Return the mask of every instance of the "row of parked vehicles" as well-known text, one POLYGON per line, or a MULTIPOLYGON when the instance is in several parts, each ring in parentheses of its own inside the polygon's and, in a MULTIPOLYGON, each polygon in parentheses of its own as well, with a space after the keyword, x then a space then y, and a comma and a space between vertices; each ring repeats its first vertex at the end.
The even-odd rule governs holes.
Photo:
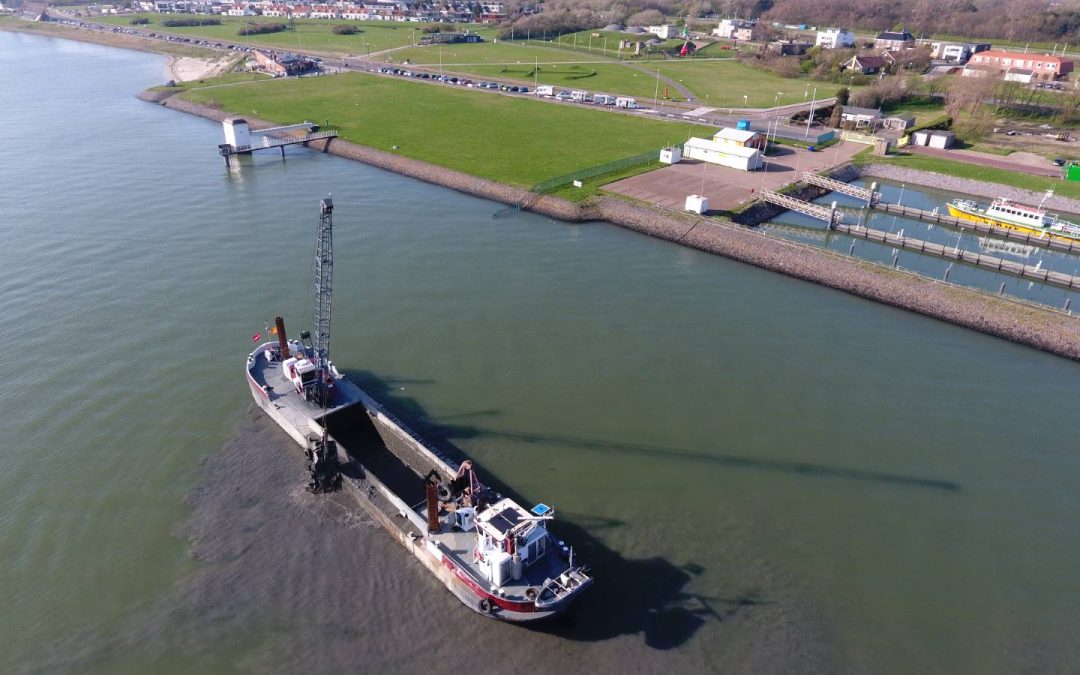
MULTIPOLYGON (((558 90, 552 85, 538 85, 535 90, 535 95, 563 101, 631 109, 639 108, 634 98, 576 90, 572 91, 558 90)), ((443 82, 449 84, 481 89, 498 90, 510 93, 531 94, 529 87, 485 81, 474 81, 470 79, 428 73, 393 67, 379 67, 378 72, 384 74, 443 82)))
POLYGON ((80 28, 149 38, 165 40, 170 42, 225 49, 246 52, 250 52, 253 48, 232 44, 226 44, 219 42, 213 43, 208 40, 174 35, 160 34, 153 32, 145 33, 141 31, 120 26, 103 25, 68 19, 53 19, 53 22, 80 28))
POLYGON ((433 74, 425 72, 389 67, 380 67, 378 73, 436 81, 459 86, 482 89, 499 90, 511 93, 530 93, 529 87, 510 85, 484 81, 476 82, 470 79, 451 76, 433 74))
POLYGON ((536 88, 536 95, 563 101, 592 104, 596 105, 632 109, 638 108, 636 101, 633 97, 616 96, 602 93, 595 94, 581 90, 575 90, 571 91, 563 90, 556 91, 556 87, 549 85, 541 85, 536 88))

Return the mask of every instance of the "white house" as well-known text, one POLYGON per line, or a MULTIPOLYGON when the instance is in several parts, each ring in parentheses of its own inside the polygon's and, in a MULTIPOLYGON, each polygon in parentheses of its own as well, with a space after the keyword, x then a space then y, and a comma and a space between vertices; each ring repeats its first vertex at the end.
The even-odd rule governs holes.
POLYGON ((755 148, 738 146, 695 137, 688 140, 683 147, 683 157, 716 164, 745 171, 751 171, 761 168, 763 161, 761 152, 755 148))
POLYGON ((1025 84, 1031 84, 1034 80, 1036 75, 1033 70, 1016 68, 1010 68, 1005 74, 1003 79, 1006 81, 1017 82, 1025 84))
POLYGON ((713 29, 712 34, 715 36, 727 39, 750 41, 757 37, 757 22, 735 19, 723 19, 717 28, 713 29))
POLYGON ((815 45, 827 49, 836 49, 853 48, 855 44, 855 37, 853 33, 845 28, 827 28, 826 30, 818 30, 815 45))
POLYGON ((948 62, 960 64, 966 63, 972 55, 984 51, 988 51, 992 46, 988 43, 965 43, 931 42, 931 57, 948 62))
POLYGON ((764 136, 757 132, 749 130, 743 130, 727 127, 715 133, 712 140, 718 143, 723 144, 744 147, 755 148, 761 150, 765 149, 766 141, 764 136))
POLYGON ((650 26, 647 28, 647 32, 655 35, 662 40, 672 39, 678 37, 679 29, 676 25, 658 25, 656 26, 650 26))

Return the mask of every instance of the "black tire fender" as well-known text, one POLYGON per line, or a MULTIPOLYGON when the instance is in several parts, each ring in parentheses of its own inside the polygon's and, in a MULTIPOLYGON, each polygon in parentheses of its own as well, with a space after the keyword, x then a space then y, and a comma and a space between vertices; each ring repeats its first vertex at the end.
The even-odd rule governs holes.
POLYGON ((535 587, 528 587, 525 592, 525 597, 531 601, 535 601, 539 595, 539 590, 535 587))
POLYGON ((485 598, 481 598, 478 604, 479 612, 486 613, 490 613, 492 609, 492 604, 489 599, 485 598))

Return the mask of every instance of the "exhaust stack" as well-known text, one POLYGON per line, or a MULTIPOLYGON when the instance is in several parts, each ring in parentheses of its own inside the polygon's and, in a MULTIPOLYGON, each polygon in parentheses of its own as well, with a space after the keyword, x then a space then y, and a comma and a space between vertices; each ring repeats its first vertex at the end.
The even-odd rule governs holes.
POLYGON ((437 493, 438 483, 438 477, 433 471, 428 476, 426 482, 427 524, 427 528, 429 533, 433 534, 438 532, 440 528, 439 521, 439 506, 437 493))
POLYGON ((290 352, 286 335, 284 321, 282 317, 279 316, 275 318, 276 331, 279 343, 279 347, 281 354, 281 359, 284 360, 290 358, 290 352))

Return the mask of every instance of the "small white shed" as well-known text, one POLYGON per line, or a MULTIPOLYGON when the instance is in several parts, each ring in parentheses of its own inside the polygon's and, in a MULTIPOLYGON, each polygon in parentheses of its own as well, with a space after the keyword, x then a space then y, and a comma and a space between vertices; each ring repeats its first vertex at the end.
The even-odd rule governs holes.
POLYGON ((682 158, 682 151, 680 147, 676 146, 662 148, 660 151, 659 162, 666 164, 674 164, 680 162, 682 158))
POLYGON ((246 121, 241 118, 227 118, 222 121, 225 139, 225 143, 235 148, 250 147, 251 143, 250 130, 246 121))
POLYGON ((924 131, 916 131, 911 136, 911 145, 926 146, 928 143, 930 132, 924 131))
POLYGON ((700 215, 708 211, 709 207, 708 198, 701 195, 690 195, 686 197, 684 209, 686 210, 700 215))
POLYGON ((945 131, 936 131, 931 133, 928 140, 929 147, 941 149, 947 149, 953 146, 955 137, 953 132, 945 131))

